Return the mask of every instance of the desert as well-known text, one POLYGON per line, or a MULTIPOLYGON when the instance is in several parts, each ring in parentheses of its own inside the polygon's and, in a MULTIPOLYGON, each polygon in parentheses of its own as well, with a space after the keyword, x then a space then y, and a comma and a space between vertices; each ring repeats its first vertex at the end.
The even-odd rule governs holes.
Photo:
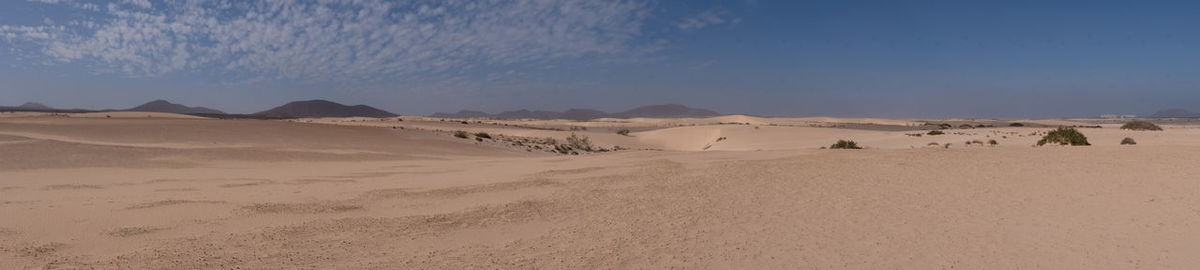
POLYGON ((1180 268, 1200 263, 1193 254, 1200 251, 1200 198, 1195 187, 1200 149, 1200 127, 1184 121, 1162 123, 1163 131, 1121 130, 1119 121, 1090 119, 867 119, 753 117, 595 119, 590 121, 480 118, 452 119, 415 116, 304 118, 275 120, 221 119, 165 113, 123 112, 60 114, 25 112, 0 117, 0 258, 7 268, 93 269, 300 268, 326 269, 567 268, 698 268, 929 269, 1030 268, 1053 269, 1180 268), (1091 146, 1036 146, 1039 135, 1066 123, 1081 127, 1091 146), (562 152, 530 142, 552 139, 564 145, 569 136, 587 137, 595 149, 562 152), (822 149, 841 139, 853 140, 866 149, 822 149), (986 126, 942 129, 934 126, 945 122, 986 126), (1124 137, 1136 138, 1137 145, 1120 145, 1124 137), (969 142, 995 140, 994 146, 969 142), (946 134, 917 136, 937 130, 946 134))
POLYGON ((1200 1, 553 0, 0 0, 0 270, 17 269, 826 269, 1200 269, 1200 13, 1200 1))

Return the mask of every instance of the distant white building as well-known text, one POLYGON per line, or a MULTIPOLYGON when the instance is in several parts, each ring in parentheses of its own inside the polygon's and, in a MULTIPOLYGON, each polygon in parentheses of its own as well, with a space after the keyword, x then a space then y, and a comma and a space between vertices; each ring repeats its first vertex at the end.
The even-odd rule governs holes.
POLYGON ((1123 119, 1136 118, 1139 116, 1135 115, 1127 115, 1107 114, 1104 114, 1100 115, 1100 118, 1105 119, 1123 119))

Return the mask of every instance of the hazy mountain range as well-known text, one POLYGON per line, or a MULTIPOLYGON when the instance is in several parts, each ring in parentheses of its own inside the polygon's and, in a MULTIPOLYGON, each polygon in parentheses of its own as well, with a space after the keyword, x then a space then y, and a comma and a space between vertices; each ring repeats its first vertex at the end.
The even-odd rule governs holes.
POLYGON ((612 113, 589 109, 570 109, 562 112, 538 110, 538 111, 521 110, 507 111, 495 114, 476 111, 464 110, 454 113, 435 113, 430 117, 451 118, 488 118, 511 119, 555 119, 588 120, 600 118, 636 118, 640 117, 653 118, 707 117, 722 115, 714 111, 705 109, 692 108, 678 104, 666 104, 664 105, 652 105, 639 107, 622 112, 612 113))
POLYGON ((186 114, 225 114, 224 112, 217 110, 204 107, 189 107, 184 105, 176 104, 163 100, 155 100, 136 107, 125 110, 126 111, 156 112, 186 114))
MULTIPOLYGON (((267 110, 251 114, 229 114, 215 109, 203 107, 191 107, 162 100, 156 100, 128 109, 89 110, 79 109, 61 109, 35 102, 27 102, 18 106, 0 106, 0 111, 78 112, 133 111, 172 113, 237 118, 289 118, 312 117, 393 117, 397 114, 365 105, 346 105, 324 100, 295 101, 267 110)), ((554 119, 587 120, 602 118, 658 118, 709 117, 722 115, 720 113, 707 109, 693 108, 678 104, 665 104, 644 106, 620 112, 612 113, 591 109, 569 109, 564 111, 528 110, 524 109, 508 111, 493 114, 479 111, 463 110, 453 113, 433 113, 430 117, 451 118, 486 118, 509 119, 554 119)), ((1184 109, 1167 109, 1152 114, 1147 118, 1200 118, 1200 113, 1184 109)))
POLYGON ((1200 118, 1200 114, 1189 110, 1183 109, 1169 109, 1157 112, 1149 117, 1156 118, 1200 118))
POLYGON ((359 105, 349 106, 325 100, 310 100, 306 101, 299 101, 293 102, 261 112, 253 114, 258 115, 272 117, 392 117, 397 116, 396 114, 365 105, 359 105))

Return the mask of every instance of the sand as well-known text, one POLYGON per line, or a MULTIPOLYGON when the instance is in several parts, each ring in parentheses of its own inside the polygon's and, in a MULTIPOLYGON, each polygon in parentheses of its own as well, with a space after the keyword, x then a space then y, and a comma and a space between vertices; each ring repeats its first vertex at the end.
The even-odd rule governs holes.
POLYGON ((835 127, 848 122, 910 127, 924 120, 723 117, 719 119, 608 119, 588 122, 548 120, 451 120, 419 117, 312 119, 282 121, 155 117, 86 118, 33 115, 0 118, 0 248, 0 268, 99 269, 525 269, 631 268, 772 269, 1190 269, 1200 266, 1200 192, 1195 184, 1200 171, 1200 128, 1169 124, 1162 132, 1124 131, 1111 126, 1083 129, 1093 147, 1032 147, 1043 128, 1012 127, 945 130, 947 135, 915 137, 914 132, 835 127), (449 134, 456 130, 526 137, 588 136, 600 145, 635 149, 562 156, 501 140, 458 139, 449 134), (819 150, 839 139, 854 139, 867 150, 819 150), (966 145, 967 140, 998 140, 997 146, 966 145), (1118 145, 1123 137, 1135 137, 1139 145, 1118 145), (629 136, 615 134, 618 129, 631 129, 629 136))

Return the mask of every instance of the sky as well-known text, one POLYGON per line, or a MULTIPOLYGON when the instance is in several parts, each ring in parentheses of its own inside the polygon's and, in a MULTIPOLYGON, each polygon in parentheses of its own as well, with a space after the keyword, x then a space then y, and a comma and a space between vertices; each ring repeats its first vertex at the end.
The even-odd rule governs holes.
POLYGON ((469 0, 421 1, 344 0, 113 0, 0 0, 0 106, 35 101, 59 108, 129 108, 154 99, 239 113, 253 113, 296 100, 325 99, 350 105, 364 104, 401 114, 420 115, 464 109, 498 112, 506 110, 588 108, 617 112, 641 105, 675 103, 730 113, 776 116, 909 117, 1074 117, 1113 113, 1146 115, 1168 107, 1200 110, 1200 3, 1191 1, 958 1, 580 0, 469 0))

